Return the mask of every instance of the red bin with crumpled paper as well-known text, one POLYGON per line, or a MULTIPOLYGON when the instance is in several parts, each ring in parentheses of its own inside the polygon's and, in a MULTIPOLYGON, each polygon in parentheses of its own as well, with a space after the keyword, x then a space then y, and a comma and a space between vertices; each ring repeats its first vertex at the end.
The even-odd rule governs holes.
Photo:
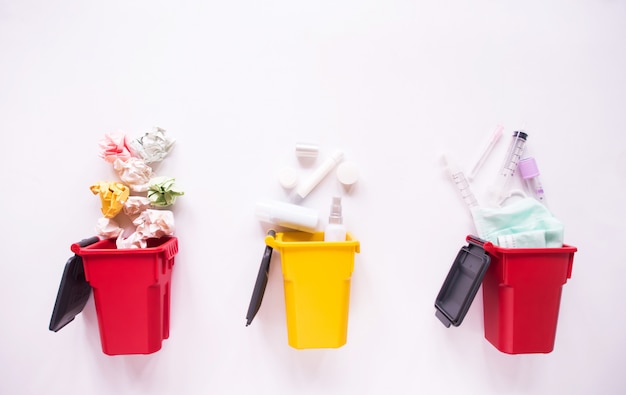
POLYGON ((86 278, 93 290, 103 353, 110 355, 131 354, 151 354, 161 349, 163 340, 169 338, 170 308, 170 286, 175 257, 178 251, 178 242, 176 237, 161 237, 147 240, 147 248, 117 249, 115 239, 108 239, 99 241, 86 247, 82 247, 76 243, 71 246, 73 252, 82 257, 86 278))

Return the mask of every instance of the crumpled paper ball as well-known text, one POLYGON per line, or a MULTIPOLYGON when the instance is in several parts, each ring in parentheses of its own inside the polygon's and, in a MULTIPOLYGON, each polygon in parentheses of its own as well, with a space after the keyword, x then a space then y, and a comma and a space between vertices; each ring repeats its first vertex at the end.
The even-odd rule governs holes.
POLYGON ((109 218, 101 218, 97 221, 96 228, 96 234, 102 237, 107 239, 112 238, 116 238, 124 231, 117 222, 109 218))
POLYGON ((124 238, 121 233, 116 240, 116 245, 117 249, 143 248, 146 248, 147 244, 146 238, 145 240, 142 235, 134 231, 128 238, 124 238))
POLYGON ((174 216, 172 211, 166 210, 159 210, 147 209, 140 214, 132 223, 137 227, 135 232, 142 234, 146 238, 159 238, 165 236, 172 235, 174 232, 174 216))
POLYGON ((147 196, 151 201, 152 205, 159 207, 166 207, 175 203, 177 197, 184 195, 183 191, 179 190, 175 183, 175 179, 170 177, 156 177, 150 180, 147 196))
POLYGON ((131 234, 128 238, 124 238, 120 234, 116 241, 117 248, 145 248, 147 244, 147 240, 151 238, 158 238, 173 235, 175 229, 173 212, 166 210, 159 210, 147 209, 140 214, 132 223, 136 226, 136 231, 131 234))
POLYGON ((139 196, 130 196, 125 203, 123 209, 125 214, 132 219, 136 217, 151 206, 151 201, 147 197, 139 196))
POLYGON ((132 157, 124 161, 123 161, 118 158, 114 161, 113 166, 117 172, 122 182, 129 186, 134 192, 143 192, 148 190, 148 186, 152 175, 152 168, 147 165, 142 159, 132 157))
POLYGON ((120 182, 99 182, 92 185, 90 188, 93 194, 99 195, 101 200, 101 211, 105 218, 114 218, 123 208, 124 204, 128 198, 130 193, 130 188, 120 182))
POLYGON ((130 149, 128 137, 123 132, 117 132, 113 133, 107 133, 103 139, 99 143, 100 151, 99 156, 106 160, 107 162, 112 163, 117 159, 124 161, 128 160, 132 155, 130 149))
POLYGON ((175 140, 166 135, 166 130, 156 127, 150 132, 148 132, 143 136, 130 142, 130 148, 135 156, 141 158, 147 163, 160 162, 167 156, 174 144, 175 140))

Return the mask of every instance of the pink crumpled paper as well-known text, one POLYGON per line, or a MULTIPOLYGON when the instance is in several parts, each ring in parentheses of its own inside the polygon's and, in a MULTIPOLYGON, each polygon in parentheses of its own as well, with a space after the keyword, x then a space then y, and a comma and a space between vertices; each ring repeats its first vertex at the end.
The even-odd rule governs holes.
POLYGON ((107 133, 103 139, 99 143, 100 151, 99 155, 109 163, 113 163, 117 159, 124 161, 128 160, 132 155, 130 149, 129 141, 126 135, 121 132, 116 132, 112 133, 107 133))

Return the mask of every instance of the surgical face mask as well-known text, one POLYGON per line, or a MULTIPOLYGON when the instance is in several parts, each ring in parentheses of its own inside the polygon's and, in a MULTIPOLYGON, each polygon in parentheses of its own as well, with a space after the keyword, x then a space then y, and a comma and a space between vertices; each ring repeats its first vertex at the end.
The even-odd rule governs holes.
POLYGON ((563 224, 552 215, 546 207, 533 198, 524 198, 513 201, 501 207, 473 207, 471 211, 478 234, 482 239, 490 241, 497 245, 508 248, 562 248, 564 228, 563 224))

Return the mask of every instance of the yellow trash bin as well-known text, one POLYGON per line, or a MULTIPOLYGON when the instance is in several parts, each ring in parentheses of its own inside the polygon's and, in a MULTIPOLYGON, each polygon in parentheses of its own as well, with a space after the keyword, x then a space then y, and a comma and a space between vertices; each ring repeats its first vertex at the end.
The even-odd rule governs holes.
POLYGON ((276 237, 266 236, 265 243, 280 253, 284 280, 284 287, 288 336, 288 344, 297 349, 322 348, 339 348, 347 342, 347 332, 349 305, 351 277, 354 266, 354 254, 360 252, 360 244, 348 233, 345 241, 335 242, 324 242, 324 232, 311 233, 299 232, 276 233, 276 237))

